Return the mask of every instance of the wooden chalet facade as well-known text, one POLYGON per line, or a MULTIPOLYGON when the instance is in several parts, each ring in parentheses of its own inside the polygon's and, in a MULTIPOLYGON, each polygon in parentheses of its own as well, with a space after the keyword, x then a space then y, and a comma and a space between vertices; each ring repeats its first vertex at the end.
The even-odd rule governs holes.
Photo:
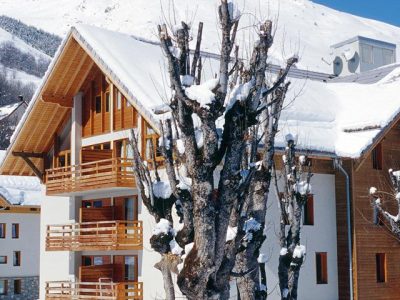
MULTIPOLYGON (((146 105, 145 93, 140 91, 140 82, 145 76, 141 73, 135 86, 129 86, 134 81, 123 78, 123 68, 113 69, 113 59, 106 56, 102 50, 115 48, 119 39, 134 40, 130 37, 115 33, 116 40, 107 40, 107 45, 96 44, 95 39, 86 28, 77 29, 73 28, 67 36, 17 130, 0 169, 1 174, 39 176, 46 188, 42 207, 41 264, 41 299, 86 299, 135 300, 162 297, 161 275, 153 266, 159 258, 150 252, 149 240, 154 222, 143 207, 135 185, 129 139, 133 131, 140 134, 141 149, 144 157, 150 159, 149 151, 151 143, 157 149, 158 132, 157 121, 146 105), (57 272, 51 271, 55 264, 59 267, 57 272)), ((346 182, 343 173, 334 168, 334 160, 340 160, 350 179, 351 207, 352 271, 355 299, 391 299, 400 292, 399 242, 392 237, 383 225, 375 225, 372 220, 372 210, 368 197, 369 186, 382 184, 384 189, 388 167, 393 167, 400 153, 399 137, 400 131, 398 120, 383 130, 357 160, 331 154, 311 153, 314 177, 321 183, 308 207, 302 233, 311 239, 305 274, 301 276, 304 299, 322 299, 320 295, 327 295, 325 299, 349 299, 349 273, 346 182)), ((149 55, 162 57, 158 45, 145 45, 149 55)), ((113 37, 112 33, 96 29, 99 40, 113 37)), ((132 56, 121 50, 113 54, 122 61, 132 56)), ((136 41, 125 45, 135 51, 136 41)), ((132 65, 127 64, 128 72, 134 72, 132 65)), ((277 273, 273 266, 271 274, 277 273)), ((281 161, 278 154, 277 165, 281 161)))

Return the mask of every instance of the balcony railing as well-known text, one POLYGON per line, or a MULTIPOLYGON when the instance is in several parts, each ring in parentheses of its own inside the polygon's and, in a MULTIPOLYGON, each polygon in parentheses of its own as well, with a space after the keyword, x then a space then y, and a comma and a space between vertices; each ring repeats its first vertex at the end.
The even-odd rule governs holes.
POLYGON ((109 282, 105 283, 99 282, 81 282, 57 281, 52 282, 46 282, 46 300, 55 300, 59 299, 78 300, 84 299, 101 300, 143 300, 143 283, 139 282, 125 282, 117 283, 109 282))
POLYGON ((143 238, 142 221, 102 221, 100 222, 89 222, 58 225, 51 225, 47 226, 46 246, 46 251, 71 251, 94 250, 142 250, 143 238))
POLYGON ((103 188, 122 187, 133 188, 135 183, 133 169, 132 170, 133 160, 125 158, 112 158, 82 164, 56 168, 46 170, 46 175, 45 179, 46 185, 46 191, 48 195, 64 194, 103 188))

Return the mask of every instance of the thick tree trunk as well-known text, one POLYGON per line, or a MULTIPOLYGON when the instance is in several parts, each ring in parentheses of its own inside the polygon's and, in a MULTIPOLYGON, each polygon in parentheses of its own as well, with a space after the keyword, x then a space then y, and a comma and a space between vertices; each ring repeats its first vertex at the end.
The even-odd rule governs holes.
POLYGON ((168 257, 167 255, 163 255, 161 261, 156 264, 155 267, 161 271, 163 277, 165 294, 166 294, 166 300, 175 300, 175 291, 170 268, 170 262, 168 261, 168 257))

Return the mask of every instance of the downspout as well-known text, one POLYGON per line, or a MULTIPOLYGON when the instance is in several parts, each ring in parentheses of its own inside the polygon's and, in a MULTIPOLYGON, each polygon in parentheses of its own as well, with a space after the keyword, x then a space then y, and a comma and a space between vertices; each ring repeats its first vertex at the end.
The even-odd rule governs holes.
POLYGON ((348 174, 342 165, 342 162, 339 157, 334 159, 334 164, 335 168, 339 169, 346 179, 346 201, 347 223, 348 245, 348 254, 349 274, 349 278, 350 296, 350 300, 353 300, 353 279, 352 256, 352 234, 351 219, 350 188, 350 179, 348 174))

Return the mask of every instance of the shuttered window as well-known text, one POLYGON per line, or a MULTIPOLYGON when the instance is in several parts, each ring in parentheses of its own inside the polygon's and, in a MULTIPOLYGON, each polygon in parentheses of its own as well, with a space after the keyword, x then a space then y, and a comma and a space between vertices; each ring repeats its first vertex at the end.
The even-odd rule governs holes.
POLYGON ((328 282, 327 262, 327 252, 317 252, 316 255, 316 278, 317 284, 327 284, 328 282))
POLYGON ((314 198, 312 194, 309 194, 307 198, 307 202, 304 205, 304 214, 303 225, 314 225, 314 198))
POLYGON ((384 253, 376 253, 376 278, 377 282, 381 283, 386 282, 386 254, 384 253))

